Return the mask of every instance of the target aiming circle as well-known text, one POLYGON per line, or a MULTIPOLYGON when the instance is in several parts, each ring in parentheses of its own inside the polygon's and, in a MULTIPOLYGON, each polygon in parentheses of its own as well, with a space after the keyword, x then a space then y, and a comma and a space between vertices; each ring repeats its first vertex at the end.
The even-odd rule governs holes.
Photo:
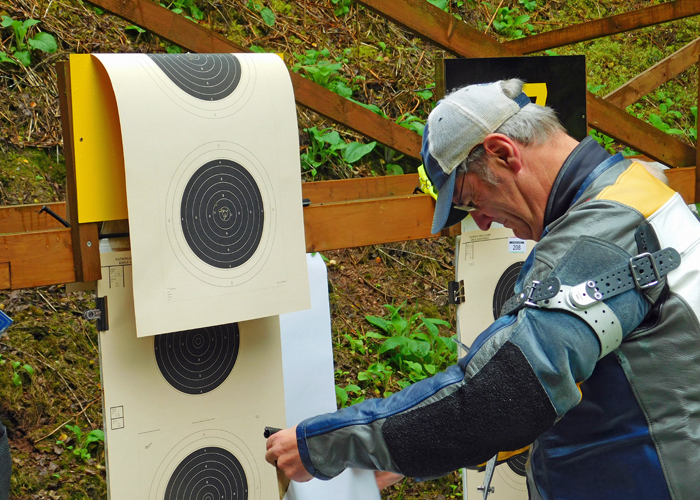
POLYGON ((191 453, 176 468, 169 480, 165 492, 164 500, 248 500, 248 484, 245 472, 238 459, 230 452, 222 448, 213 446, 200 449, 191 453))
POLYGON ((270 254, 275 235, 277 211, 269 177, 255 156, 240 146, 229 143, 218 142, 202 146, 189 155, 178 168, 170 183, 166 205, 166 218, 169 241, 179 262, 190 274, 209 284, 226 287, 237 286, 250 280, 262 269, 270 254))
POLYGON ((255 63, 245 55, 223 54, 146 54, 141 62, 160 90, 179 107, 193 114, 206 118, 224 118, 240 110, 249 100, 254 90, 256 79, 255 63))
POLYGON ((219 268, 230 268, 237 267, 247 262, 255 252, 262 236, 264 220, 264 209, 260 191, 252 175, 241 165, 228 159, 211 160, 199 168, 189 180, 182 195, 181 208, 181 221, 183 233, 190 248, 201 260, 212 266, 219 268))
POLYGON ((526 464, 528 456, 528 452, 524 452, 508 460, 507 464, 512 471, 519 476, 526 477, 526 464))
MULTIPOLYGON (((230 432, 220 429, 206 429, 186 436, 178 441, 163 458, 152 478, 148 496, 149 500, 261 500, 261 476, 252 453, 242 440, 230 432)), ((240 419, 234 419, 227 423, 234 428, 241 426, 250 432, 251 417, 244 417, 240 419)), ((152 437, 147 441, 152 443, 152 437)))
POLYGON ((194 98, 206 101, 212 101, 224 99, 233 93, 239 83, 241 75, 241 67, 237 58, 230 54, 188 54, 152 54, 148 55, 176 86, 194 98))
POLYGON ((514 293, 514 287, 517 281, 518 276, 525 262, 520 261, 512 264, 503 272, 496 285, 493 296, 493 313, 494 321, 500 317, 501 310, 506 301, 512 297, 514 293))
POLYGON ((240 338, 238 324, 231 324, 172 333, 154 336, 154 351, 157 364, 162 375, 171 386, 182 393, 193 395, 205 394, 219 387, 227 378, 235 365, 239 350, 240 338))

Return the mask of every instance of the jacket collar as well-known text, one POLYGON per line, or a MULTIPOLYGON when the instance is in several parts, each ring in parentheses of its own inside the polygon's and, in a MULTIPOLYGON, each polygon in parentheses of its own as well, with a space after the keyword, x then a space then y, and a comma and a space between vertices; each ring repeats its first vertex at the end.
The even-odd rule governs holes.
POLYGON ((587 136, 570 154, 562 166, 555 181, 549 196, 544 218, 544 228, 566 213, 574 202, 580 187, 597 166, 612 156, 591 137, 587 136))

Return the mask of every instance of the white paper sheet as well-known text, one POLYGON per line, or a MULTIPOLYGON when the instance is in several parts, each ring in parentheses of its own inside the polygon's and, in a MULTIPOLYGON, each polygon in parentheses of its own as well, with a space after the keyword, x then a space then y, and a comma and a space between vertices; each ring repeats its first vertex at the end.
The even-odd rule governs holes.
POLYGON ((264 317, 309 308, 296 113, 290 77, 280 57, 270 54, 96 54, 109 75, 118 106, 124 155, 134 281, 136 323, 138 337, 264 317))
MULTIPOLYGON (((308 254, 307 259, 312 309, 304 311, 281 315, 280 319, 287 427, 294 426, 304 419, 337 410, 336 405, 331 323, 326 265, 319 254, 308 254)), ((291 483, 284 500, 379 500, 380 496, 372 471, 351 469, 329 481, 313 480, 307 483, 291 483)))
POLYGON ((264 459, 265 451, 264 426, 283 426, 285 418, 282 361, 278 316, 238 323, 238 334, 231 334, 231 328, 200 329, 190 332, 143 338, 136 338, 133 308, 131 256, 129 250, 102 253, 102 278, 98 283, 98 297, 106 297, 109 310, 109 330, 99 333, 100 362, 109 496, 110 500, 161 500, 176 496, 163 494, 169 486, 173 488, 194 474, 202 474, 202 453, 209 453, 206 477, 213 478, 213 470, 229 480, 209 487, 200 482, 192 488, 196 498, 242 498, 234 493, 247 489, 251 500, 279 500, 276 472, 264 459))

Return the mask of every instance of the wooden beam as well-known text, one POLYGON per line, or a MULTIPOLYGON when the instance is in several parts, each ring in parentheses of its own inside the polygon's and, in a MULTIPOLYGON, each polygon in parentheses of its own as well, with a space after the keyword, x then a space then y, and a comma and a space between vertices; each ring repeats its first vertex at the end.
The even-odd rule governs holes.
POLYGON ((687 167, 683 168, 672 168, 664 171, 669 181, 669 186, 680 194, 686 203, 695 203, 696 195, 696 167, 687 167))
POLYGON ((5 235, 0 235, 0 288, 5 289, 9 288, 16 289, 67 283, 76 281, 73 259, 72 239, 70 229, 55 230, 5 235), (3 270, 9 270, 9 281, 4 276, 3 270))
POLYGON ((693 41, 622 85, 604 97, 606 101, 618 107, 623 109, 635 102, 697 63, 700 56, 700 37, 693 41))
POLYGON ((56 203, 21 205, 0 207, 0 234, 32 232, 44 230, 59 229, 64 227, 61 223, 47 213, 38 214, 44 204, 61 217, 65 219, 65 202, 54 202, 56 203))
POLYGON ((452 53, 467 57, 498 57, 519 55, 517 51, 502 44, 489 36, 478 31, 447 13, 424 0, 355 0, 358 4, 362 5, 426 40, 452 53))
MULTIPOLYGON (((395 150, 420 160, 421 136, 356 104, 321 86, 295 73, 290 73, 297 103, 336 122, 344 125, 395 150)), ((149 0, 91 0, 91 3, 180 46, 193 52, 213 53, 250 52, 250 51, 199 25, 149 0)))
MULTIPOLYGON (((434 207, 433 199, 426 195, 409 195, 384 198, 334 203, 305 207, 304 212, 304 220, 307 252, 321 251, 435 237, 440 236, 430 234, 434 207)), ((445 230, 444 235, 451 234, 445 230)))
POLYGON ((66 215, 71 228, 75 280, 83 282, 101 280, 101 268, 99 252, 99 244, 97 223, 79 224, 78 219, 77 186, 76 180, 71 95, 69 62, 60 62, 56 65, 63 138, 63 149, 66 167, 67 199, 66 215))
POLYGON ((354 179, 307 182, 302 184, 303 198, 309 199, 313 205, 332 202, 351 201, 406 195, 411 195, 419 184, 418 174, 406 174, 406 175, 372 177, 354 179))
POLYGON ((696 152, 694 148, 678 140, 647 123, 633 117, 623 110, 588 92, 587 97, 588 122, 591 127, 606 134, 623 143, 668 166, 677 167, 693 166, 696 161, 696 152))
POLYGON ((523 54, 527 54, 571 44, 667 22, 682 18, 700 14, 700 2, 696 0, 677 0, 643 8, 633 11, 582 23, 571 26, 503 43, 509 48, 523 54))

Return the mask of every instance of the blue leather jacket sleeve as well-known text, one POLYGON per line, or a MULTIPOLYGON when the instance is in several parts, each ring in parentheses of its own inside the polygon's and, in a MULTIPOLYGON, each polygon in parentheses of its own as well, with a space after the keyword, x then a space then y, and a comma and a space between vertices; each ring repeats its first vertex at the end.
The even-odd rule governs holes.
MULTIPOLYGON (((557 310, 524 309, 516 316, 502 317, 481 334, 472 346, 468 355, 444 372, 415 384, 385 399, 369 400, 349 408, 303 421, 297 428, 297 440, 302 461, 309 472, 321 479, 334 477, 348 467, 391 471, 414 477, 438 477, 464 466, 473 466, 484 462, 499 451, 516 450, 530 444, 580 401, 581 395, 577 385, 591 375, 596 364, 600 350, 597 338, 590 327, 576 316, 557 310)), ((553 272, 565 284, 575 285, 601 270, 616 268, 629 257, 619 248, 588 238, 577 246, 580 252, 565 256, 553 272)), ((625 335, 632 331, 648 311, 648 304, 638 291, 632 290, 606 301, 621 322, 625 335)))

